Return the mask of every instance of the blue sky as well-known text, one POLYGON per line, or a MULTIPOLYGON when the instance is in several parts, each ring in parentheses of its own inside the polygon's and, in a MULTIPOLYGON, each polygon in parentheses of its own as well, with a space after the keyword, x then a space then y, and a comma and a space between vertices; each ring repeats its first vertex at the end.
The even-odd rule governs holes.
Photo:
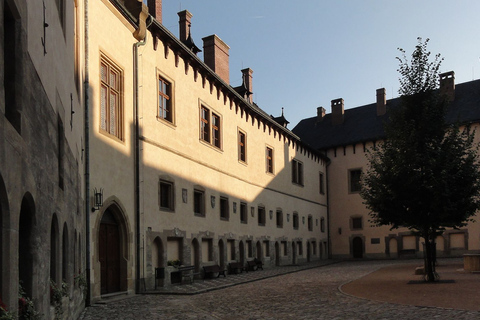
MULTIPOLYGON (((376 102, 376 89, 386 87, 387 99, 398 97, 398 61, 394 58, 399 55, 398 47, 405 49, 409 56, 417 43, 417 37, 430 38, 428 47, 432 54, 440 53, 444 59, 440 72, 455 71, 456 84, 480 78, 480 1, 476 0, 415 0, 390 1, 378 0, 333 0, 329 1, 301 0, 296 1, 276 0, 163 0, 163 24, 178 37, 178 11, 187 10, 192 13, 192 35, 197 46, 203 48, 203 37, 216 34, 230 46, 230 84, 235 87, 241 84, 241 69, 249 67, 253 70, 253 83, 254 101, 269 114, 279 117, 283 106, 285 116, 290 122, 290 130, 302 119, 315 116, 317 107, 322 106, 330 113, 331 99, 344 98, 346 109, 376 102)), ((203 53, 198 55, 203 60, 203 53)))

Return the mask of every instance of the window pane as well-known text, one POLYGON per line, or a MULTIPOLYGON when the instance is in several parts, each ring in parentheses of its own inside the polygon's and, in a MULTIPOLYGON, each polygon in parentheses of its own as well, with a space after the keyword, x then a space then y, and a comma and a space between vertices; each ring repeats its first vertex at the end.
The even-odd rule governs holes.
POLYGON ((109 133, 114 134, 112 135, 117 135, 116 128, 116 104, 117 98, 115 93, 111 93, 110 96, 110 129, 109 133))
POLYGON ((101 96, 100 121, 101 129, 106 130, 107 130, 107 114, 106 116, 107 110, 107 89, 106 87, 102 85, 101 87, 100 96, 101 96))

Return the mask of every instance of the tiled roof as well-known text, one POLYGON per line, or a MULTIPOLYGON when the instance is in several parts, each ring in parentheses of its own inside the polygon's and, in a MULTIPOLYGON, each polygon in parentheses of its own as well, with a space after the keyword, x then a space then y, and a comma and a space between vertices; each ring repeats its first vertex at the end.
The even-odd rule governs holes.
MULTIPOLYGON (((381 116, 377 116, 376 109, 376 103, 344 110, 344 124, 336 125, 332 125, 332 114, 325 115, 322 121, 318 122, 316 117, 308 118, 300 121, 292 131, 305 143, 318 150, 325 150, 332 147, 349 145, 361 142, 380 140, 384 137, 384 124, 388 118, 389 110, 398 106, 400 102, 400 98, 387 100, 386 111, 386 115, 381 116)), ((480 80, 477 80, 456 85, 455 90, 455 98, 449 107, 446 120, 450 123, 459 122, 463 123, 480 122, 480 80)))

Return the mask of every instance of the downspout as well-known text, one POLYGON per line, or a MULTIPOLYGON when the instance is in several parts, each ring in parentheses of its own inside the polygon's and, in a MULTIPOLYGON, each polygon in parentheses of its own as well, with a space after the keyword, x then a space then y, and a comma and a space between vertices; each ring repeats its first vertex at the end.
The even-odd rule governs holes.
POLYGON ((327 238, 328 258, 332 259, 331 237, 330 222, 330 212, 329 191, 329 173, 328 175, 329 170, 328 169, 331 163, 331 161, 329 158, 326 164, 326 189, 327 195, 326 199, 327 203, 327 238))
MULTIPOLYGON (((141 260, 140 251, 141 236, 140 219, 140 177, 139 179, 140 171, 140 154, 139 145, 140 141, 139 124, 139 96, 138 73, 138 47, 146 45, 147 37, 147 32, 145 32, 145 36, 143 40, 139 41, 134 44, 134 88, 135 86, 134 95, 135 93, 134 102, 134 115, 135 119, 134 126, 135 127, 134 132, 135 135, 134 140, 134 172, 135 188, 134 195, 136 228, 136 294, 140 293, 140 258, 141 260)), ((154 21, 149 14, 150 22, 147 27, 154 21)))
POLYGON ((84 30, 85 62, 84 71, 85 69, 84 92, 85 107, 84 116, 85 156, 85 174, 84 172, 85 180, 85 211, 86 255, 85 253, 86 261, 85 267, 86 269, 86 280, 87 286, 85 303, 87 307, 91 305, 91 278, 90 271, 91 273, 90 256, 90 190, 89 151, 89 83, 89 36, 88 13, 88 0, 84 0, 84 24, 85 22, 84 30))

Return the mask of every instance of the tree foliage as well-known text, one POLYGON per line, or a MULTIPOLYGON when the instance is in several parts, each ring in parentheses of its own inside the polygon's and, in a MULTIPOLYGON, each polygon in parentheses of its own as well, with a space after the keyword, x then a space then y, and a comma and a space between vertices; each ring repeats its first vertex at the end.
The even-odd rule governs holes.
MULTIPOLYGON (((479 195, 480 187, 480 173, 477 155, 477 149, 474 145, 474 133, 467 128, 461 131, 459 125, 446 123, 446 116, 448 101, 438 90, 439 69, 443 59, 438 55, 430 62, 430 53, 427 49, 428 39, 424 42, 418 37, 418 43, 409 62, 403 49, 398 50, 403 54, 399 59, 400 87, 400 106, 394 110, 390 110, 390 119, 385 125, 385 141, 377 149, 370 152, 368 156, 369 165, 363 177, 361 196, 370 212, 371 222, 375 225, 389 225, 393 229, 403 227, 410 229, 425 239, 427 255, 433 250, 428 246, 434 243, 435 237, 440 234, 447 228, 458 228, 464 226, 480 207, 479 195)), ((427 265, 428 280, 433 280, 433 271, 427 265)))

